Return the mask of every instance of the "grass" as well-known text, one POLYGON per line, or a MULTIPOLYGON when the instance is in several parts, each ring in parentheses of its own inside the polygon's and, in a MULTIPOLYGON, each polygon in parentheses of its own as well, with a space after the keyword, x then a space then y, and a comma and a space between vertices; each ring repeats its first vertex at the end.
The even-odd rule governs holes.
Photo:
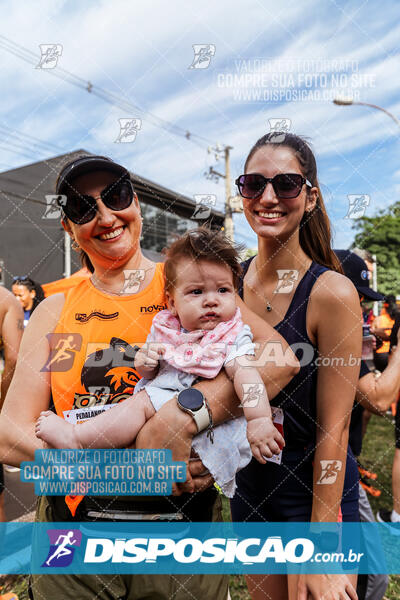
MULTIPOLYGON (((382 417, 372 416, 368 426, 367 433, 364 439, 362 453, 360 460, 365 468, 378 474, 378 479, 373 485, 381 490, 381 495, 378 499, 368 495, 369 499, 374 515, 379 508, 392 510, 392 497, 391 478, 392 464, 394 452, 394 427, 391 417, 382 417)), ((385 597, 388 600, 400 600, 400 575, 391 575, 390 582, 385 597)))
POLYGON ((8 592, 13 592, 18 596, 18 600, 29 600, 27 589, 27 577, 24 576, 8 575, 6 576, 0 576, 0 597, 8 592))
MULTIPOLYGON (((377 499, 369 495, 369 499, 374 513, 380 508, 392 509, 391 474, 392 462, 394 451, 394 445, 393 424, 390 418, 381 418, 373 416, 368 426, 367 434, 364 441, 362 454, 360 459, 363 465, 370 470, 378 473, 378 478, 374 485, 382 491, 381 496, 377 499)), ((20 600, 28 600, 27 589, 27 576, 6 576, 0 578, 0 595, 10 591, 15 592, 20 600)), ((232 600, 251 600, 247 590, 244 578, 240 576, 235 575, 230 577, 230 591, 232 600)), ((400 600, 400 575, 392 575, 390 579, 390 583, 385 596, 385 600, 400 600)), ((224 519, 229 520, 229 504, 224 498, 224 519)))

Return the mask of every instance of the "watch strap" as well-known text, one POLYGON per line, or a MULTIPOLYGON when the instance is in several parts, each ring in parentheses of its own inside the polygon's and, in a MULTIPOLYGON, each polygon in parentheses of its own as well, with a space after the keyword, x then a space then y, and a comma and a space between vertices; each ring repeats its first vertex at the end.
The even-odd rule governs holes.
POLYGON ((196 411, 190 411, 196 424, 199 433, 200 432, 208 428, 210 424, 210 417, 208 408, 205 401, 200 409, 196 411))

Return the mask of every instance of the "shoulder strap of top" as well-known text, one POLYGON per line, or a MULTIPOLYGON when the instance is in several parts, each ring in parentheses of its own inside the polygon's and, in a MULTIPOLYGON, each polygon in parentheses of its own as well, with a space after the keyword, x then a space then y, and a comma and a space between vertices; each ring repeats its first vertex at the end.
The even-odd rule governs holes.
MULTIPOLYGON (((315 282, 321 274, 329 269, 313 261, 311 264, 309 269, 306 273, 302 280, 299 284, 297 289, 302 292, 302 295, 308 295, 310 292, 315 282)), ((238 294, 242 300, 243 298, 243 285, 244 279, 246 275, 250 265, 255 256, 254 256, 241 263, 242 271, 239 281, 238 288, 238 294)))
POLYGON ((299 283, 295 292, 293 299, 296 305, 309 298, 312 289, 315 283, 322 273, 329 270, 328 268, 318 264, 313 261, 310 266, 308 270, 305 274, 302 279, 299 283))
MULTIPOLYGON (((274 327, 279 330, 283 325, 283 324, 293 320, 299 321, 299 327, 301 320, 304 329, 306 326, 306 310, 311 291, 315 283, 320 276, 320 275, 329 270, 328 268, 313 261, 302 279, 298 284, 290 305, 283 320, 274 327)), ((256 257, 252 257, 242 263, 241 264, 243 270, 239 281, 238 292, 239 296, 243 299, 243 284, 244 278, 249 268, 251 261, 256 257)))
POLYGON ((242 272, 239 279, 238 288, 238 294, 243 301, 243 282, 251 262, 255 257, 256 256, 253 256, 241 263, 242 271, 242 272))
POLYGON ((313 286, 322 273, 330 269, 314 262, 312 262, 308 270, 298 284, 288 309, 284 317, 275 327, 286 339, 285 332, 295 331, 299 339, 308 339, 306 323, 307 308, 313 286))

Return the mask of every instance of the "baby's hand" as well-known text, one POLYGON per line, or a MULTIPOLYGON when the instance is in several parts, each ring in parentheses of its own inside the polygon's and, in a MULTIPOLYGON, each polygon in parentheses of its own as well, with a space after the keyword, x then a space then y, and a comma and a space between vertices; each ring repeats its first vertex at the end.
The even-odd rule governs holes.
POLYGON ((159 365, 159 361, 164 353, 166 349, 164 344, 153 342, 148 343, 150 344, 145 344, 136 354, 134 362, 134 366, 143 377, 147 377, 151 374, 152 375, 159 365))
POLYGON ((247 422, 247 438, 249 442, 253 456, 256 460, 262 464, 266 463, 265 457, 269 458, 280 453, 285 444, 284 438, 282 436, 274 425, 272 419, 269 417, 258 417, 247 422))

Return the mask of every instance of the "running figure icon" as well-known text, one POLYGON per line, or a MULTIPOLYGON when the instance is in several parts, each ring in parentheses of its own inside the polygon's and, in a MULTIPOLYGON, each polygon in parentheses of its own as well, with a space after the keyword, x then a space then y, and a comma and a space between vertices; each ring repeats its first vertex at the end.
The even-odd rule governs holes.
POLYGON ((71 354, 68 351, 76 352, 77 348, 73 342, 74 340, 74 335, 70 335, 65 339, 60 339, 55 348, 57 351, 50 362, 48 363, 47 368, 48 368, 53 364, 71 358, 71 354))
POLYGON ((48 559, 45 564, 50 567, 50 563, 53 559, 58 558, 72 554, 72 550, 66 546, 70 545, 74 545, 77 541, 76 539, 73 539, 74 533, 73 531, 69 531, 68 534, 60 534, 55 543, 58 546, 55 551, 48 559))

